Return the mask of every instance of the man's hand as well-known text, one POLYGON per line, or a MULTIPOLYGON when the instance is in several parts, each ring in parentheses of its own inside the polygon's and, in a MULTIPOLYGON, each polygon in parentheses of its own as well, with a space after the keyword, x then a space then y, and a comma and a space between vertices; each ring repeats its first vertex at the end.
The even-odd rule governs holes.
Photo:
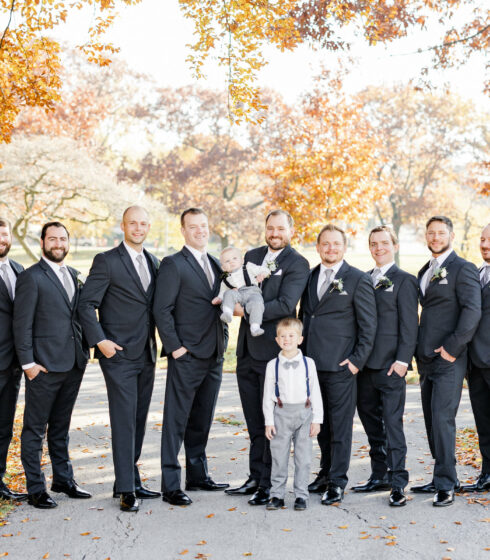
POLYGON ((35 364, 35 365, 28 369, 24 370, 29 380, 32 380, 41 372, 47 373, 47 369, 41 365, 37 364, 35 364))
POLYGON ((242 306, 238 303, 235 305, 233 316, 243 317, 244 315, 244 310, 242 306))
POLYGON ((310 434, 309 432, 310 437, 313 437, 318 435, 320 431, 321 427, 322 426, 318 423, 311 423, 310 428, 310 434))
POLYGON ((274 425, 266 425, 265 428, 265 435, 268 440, 272 440, 275 434, 276 434, 276 430, 274 425))
POLYGON ((222 299, 218 297, 216 297, 212 299, 211 303, 214 305, 220 305, 222 303, 222 299))
POLYGON ((256 279, 257 283, 262 283, 264 279, 268 277, 269 275, 264 274, 266 273, 261 273, 256 276, 256 279))
POLYGON ((177 359, 184 355, 188 350, 183 346, 172 352, 172 357, 175 359, 177 359))
POLYGON ((437 352, 435 353, 440 353, 441 357, 445 360, 451 362, 455 362, 456 360, 456 358, 451 355, 445 350, 443 346, 441 346, 433 351, 437 352))
POLYGON ((116 350, 122 350, 124 349, 114 342, 106 339, 98 343, 97 345, 99 349, 106 358, 111 358, 116 354, 116 350))
POLYGON ((349 359, 346 359, 338 365, 342 366, 347 365, 348 367, 348 368, 353 375, 357 374, 359 370, 349 359))
POLYGON ((401 377, 405 377, 408 367, 401 364, 397 362, 394 362, 391 366, 387 374, 389 376, 391 376, 393 372, 394 372, 401 377))

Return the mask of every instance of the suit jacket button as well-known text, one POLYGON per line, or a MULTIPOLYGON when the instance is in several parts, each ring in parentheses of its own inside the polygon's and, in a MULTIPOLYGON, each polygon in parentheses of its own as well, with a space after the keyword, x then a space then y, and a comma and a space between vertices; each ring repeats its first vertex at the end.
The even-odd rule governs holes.
POLYGON ((311 317, 312 319, 315 318, 315 315, 312 315, 311 317))

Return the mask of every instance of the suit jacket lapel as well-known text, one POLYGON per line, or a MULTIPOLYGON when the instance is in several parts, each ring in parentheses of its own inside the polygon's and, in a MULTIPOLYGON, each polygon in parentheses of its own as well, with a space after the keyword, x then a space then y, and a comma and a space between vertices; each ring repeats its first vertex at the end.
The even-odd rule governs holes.
POLYGON ((13 270, 15 275, 17 276, 23 271, 23 267, 18 263, 14 261, 10 260, 10 264, 13 270))
POLYGON ((0 275, 0 292, 10 299, 10 294, 9 294, 5 283, 3 278, 1 274, 0 275))
POLYGON ((213 267, 214 277, 213 294, 219 290, 219 288, 221 280, 220 275, 221 277, 222 270, 219 261, 213 256, 208 253, 208 258, 211 265, 213 267))
POLYGON ((135 268, 132 260, 123 243, 119 244, 119 252, 121 259, 129 274, 138 288, 144 298, 146 299, 146 293, 144 289, 139 276, 135 268))
POLYGON ((57 276, 50 266, 42 259, 40 259, 39 264, 47 276, 61 293, 67 305, 72 309, 72 303, 68 300, 68 295, 61 281, 57 276))
POLYGON ((315 309, 319 302, 318 295, 318 279, 320 271, 320 265, 317 265, 312 271, 309 277, 308 284, 309 282, 308 290, 309 298, 309 302, 312 309, 315 309))
POLYGON ((151 281, 147 291, 145 293, 146 298, 151 298, 155 287, 156 278, 157 272, 157 268, 153 257, 144 248, 143 250, 144 254, 147 261, 151 277, 151 281))
POLYGON ((71 307, 75 310, 77 308, 80 291, 78 280, 78 271, 75 269, 71 267, 67 267, 68 270, 74 283, 75 293, 74 291, 74 296, 71 303, 71 307))
MULTIPOLYGON (((198 276, 204 284, 206 288, 210 291, 212 290, 203 269, 191 252, 184 246, 182 249, 182 252, 185 257, 187 261, 194 270, 198 276)), ((216 282, 216 276, 215 279, 216 282)))

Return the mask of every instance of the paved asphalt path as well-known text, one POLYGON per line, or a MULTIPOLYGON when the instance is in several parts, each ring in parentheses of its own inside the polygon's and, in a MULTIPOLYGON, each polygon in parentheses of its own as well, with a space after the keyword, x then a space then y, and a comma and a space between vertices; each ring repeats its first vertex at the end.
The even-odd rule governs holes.
MULTIPOLYGON (((293 511, 294 496, 289 492, 284 510, 268 511, 263 507, 250 507, 245 498, 229 497, 220 492, 190 492, 194 504, 188 508, 171 506, 159 500, 146 500, 137 514, 122 513, 112 495, 113 474, 107 401, 102 374, 96 365, 89 365, 73 415, 70 445, 76 480, 94 495, 90 500, 72 500, 62 494, 53 494, 59 505, 55 510, 42 511, 23 504, 10 515, 8 524, 0 529, 0 534, 13 536, 0 537, 0 557, 9 560, 65 559, 88 560, 169 560, 201 558, 216 560, 261 559, 313 560, 327 558, 350 559, 490 559, 490 506, 460 496, 452 507, 436 509, 431 506, 431 497, 415 495, 405 508, 396 509, 387 506, 388 492, 359 495, 349 491, 340 507, 323 507, 318 496, 311 496, 309 509, 304 512, 293 511)), ((217 420, 213 424, 208 450, 211 474, 215 480, 236 485, 246 479, 248 441, 245 423, 238 425, 217 420)), ((409 385, 405 422, 411 483, 430 480, 431 462, 425 434, 418 387, 409 385)), ((157 376, 141 463, 141 470, 150 489, 160 489, 160 441, 165 373, 160 371, 157 376)), ((235 423, 243 421, 235 375, 225 373, 215 416, 235 423)), ((356 416, 349 485, 366 479, 370 473, 365 436, 356 416)), ((465 390, 458 417, 459 426, 471 426, 473 422, 467 392, 465 390)), ((464 480, 475 475, 473 467, 458 467, 460 479, 464 480)), ((312 467, 313 472, 319 467, 315 457, 312 467)), ((484 503, 490 495, 480 495, 484 503)))

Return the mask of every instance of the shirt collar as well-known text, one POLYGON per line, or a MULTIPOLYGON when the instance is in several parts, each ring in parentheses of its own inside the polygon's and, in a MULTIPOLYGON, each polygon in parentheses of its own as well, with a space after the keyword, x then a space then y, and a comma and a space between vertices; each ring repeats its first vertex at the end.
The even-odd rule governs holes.
POLYGON ((443 264, 451 253, 454 251, 452 250, 454 249, 450 248, 448 250, 440 255, 438 255, 438 257, 431 259, 431 264, 435 259, 437 262, 437 267, 442 267, 443 264))
POLYGON ((51 268, 55 273, 59 274, 61 270, 63 267, 67 269, 68 271, 66 264, 61 265, 52 261, 48 260, 43 254, 42 258, 51 268))
POLYGON ((202 256, 207 254, 207 252, 206 251, 202 252, 188 245, 185 245, 185 246, 191 253, 199 263, 200 265, 202 262, 202 256))
POLYGON ((292 358, 285 358, 283 355, 282 351, 280 352, 278 356, 279 358, 280 364, 284 364, 285 362, 296 361, 298 360, 301 361, 303 356, 302 352, 298 347, 298 353, 292 358))
POLYGON ((333 275, 336 276, 342 266, 344 262, 343 258, 339 263, 337 263, 332 267, 326 267, 322 262, 321 267, 321 271, 319 272, 323 273, 327 270, 331 270, 333 271, 333 275))
POLYGON ((125 240, 123 240, 123 244, 132 259, 132 260, 136 260, 136 259, 139 255, 143 255, 143 248, 141 252, 138 252, 133 248, 127 244, 125 240))
POLYGON ((387 272, 395 263, 395 261, 393 261, 380 267, 375 267, 378 268, 380 271, 381 275, 385 276, 387 272))
POLYGON ((264 260, 267 261, 269 261, 277 259, 278 257, 284 249, 284 248, 281 249, 277 251, 271 251, 269 247, 268 250, 264 260))
POLYGON ((0 266, 4 265, 5 264, 10 267, 11 267, 11 266, 8 256, 4 258, 6 259, 4 260, 0 260, 0 266))

